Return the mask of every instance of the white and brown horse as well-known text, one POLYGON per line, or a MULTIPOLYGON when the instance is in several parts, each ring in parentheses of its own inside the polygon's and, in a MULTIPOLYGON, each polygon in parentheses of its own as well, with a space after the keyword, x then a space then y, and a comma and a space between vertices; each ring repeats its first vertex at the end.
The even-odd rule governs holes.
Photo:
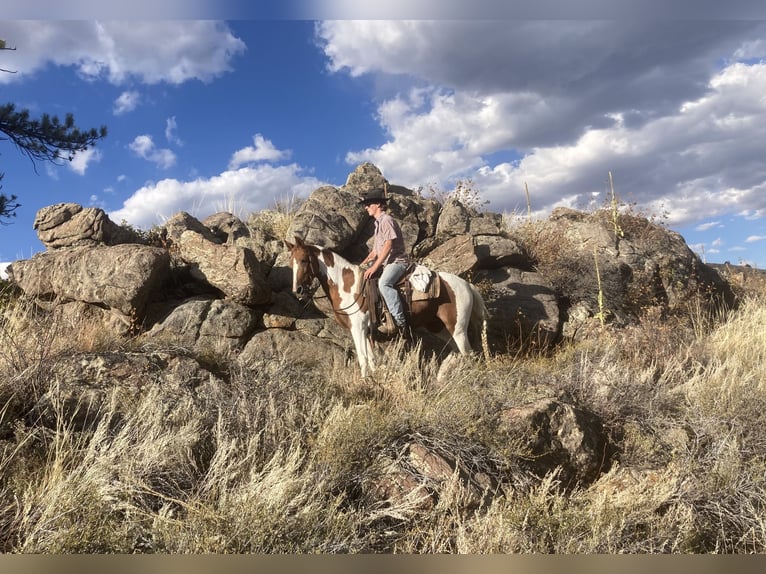
MULTIPOLYGON (((292 292, 303 301, 313 296, 312 283, 317 279, 331 303, 337 322, 351 332, 363 378, 375 368, 372 347, 370 310, 364 294, 364 270, 359 266, 351 263, 330 249, 304 243, 300 238, 296 237, 295 244, 284 242, 291 255, 291 264, 293 275, 292 292)), ((438 298, 412 302, 408 326, 413 329, 425 328, 451 343, 462 354, 470 354, 473 350, 468 336, 480 337, 486 353, 486 328, 488 313, 482 297, 476 288, 468 282, 453 274, 445 272, 437 272, 442 284, 438 298)))

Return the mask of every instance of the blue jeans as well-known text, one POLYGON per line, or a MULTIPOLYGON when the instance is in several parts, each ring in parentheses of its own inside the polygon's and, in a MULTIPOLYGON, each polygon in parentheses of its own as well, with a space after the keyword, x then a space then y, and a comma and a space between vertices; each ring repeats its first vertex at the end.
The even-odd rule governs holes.
POLYGON ((398 291, 394 286, 406 271, 407 265, 403 263, 388 263, 383 268, 378 283, 380 292, 396 324, 401 327, 405 326, 406 321, 398 291))

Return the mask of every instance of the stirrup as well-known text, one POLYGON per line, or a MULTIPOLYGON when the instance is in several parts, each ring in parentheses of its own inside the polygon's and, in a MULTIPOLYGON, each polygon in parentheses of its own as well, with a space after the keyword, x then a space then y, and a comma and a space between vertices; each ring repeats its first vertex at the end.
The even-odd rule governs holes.
POLYGON ((376 330, 380 333, 387 335, 392 335, 399 332, 403 329, 400 327, 393 321, 381 323, 376 330))

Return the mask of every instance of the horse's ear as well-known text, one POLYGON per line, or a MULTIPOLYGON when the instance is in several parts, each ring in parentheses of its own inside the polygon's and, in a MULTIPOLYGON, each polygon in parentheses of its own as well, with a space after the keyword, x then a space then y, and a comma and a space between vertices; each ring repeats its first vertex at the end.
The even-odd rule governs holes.
POLYGON ((295 246, 286 240, 283 240, 283 242, 286 248, 291 252, 294 247, 295 246))
POLYGON ((297 246, 305 246, 305 244, 301 238, 297 236, 295 236, 295 241, 297 246))

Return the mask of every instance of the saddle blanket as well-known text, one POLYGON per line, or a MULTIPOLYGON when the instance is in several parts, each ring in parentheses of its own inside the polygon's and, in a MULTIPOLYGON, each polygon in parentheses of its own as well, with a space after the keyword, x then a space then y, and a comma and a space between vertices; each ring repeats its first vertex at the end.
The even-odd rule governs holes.
POLYGON ((413 301, 425 300, 438 297, 440 289, 440 282, 437 275, 430 269, 422 265, 417 265, 409 277, 409 282, 413 289, 411 295, 413 301))

